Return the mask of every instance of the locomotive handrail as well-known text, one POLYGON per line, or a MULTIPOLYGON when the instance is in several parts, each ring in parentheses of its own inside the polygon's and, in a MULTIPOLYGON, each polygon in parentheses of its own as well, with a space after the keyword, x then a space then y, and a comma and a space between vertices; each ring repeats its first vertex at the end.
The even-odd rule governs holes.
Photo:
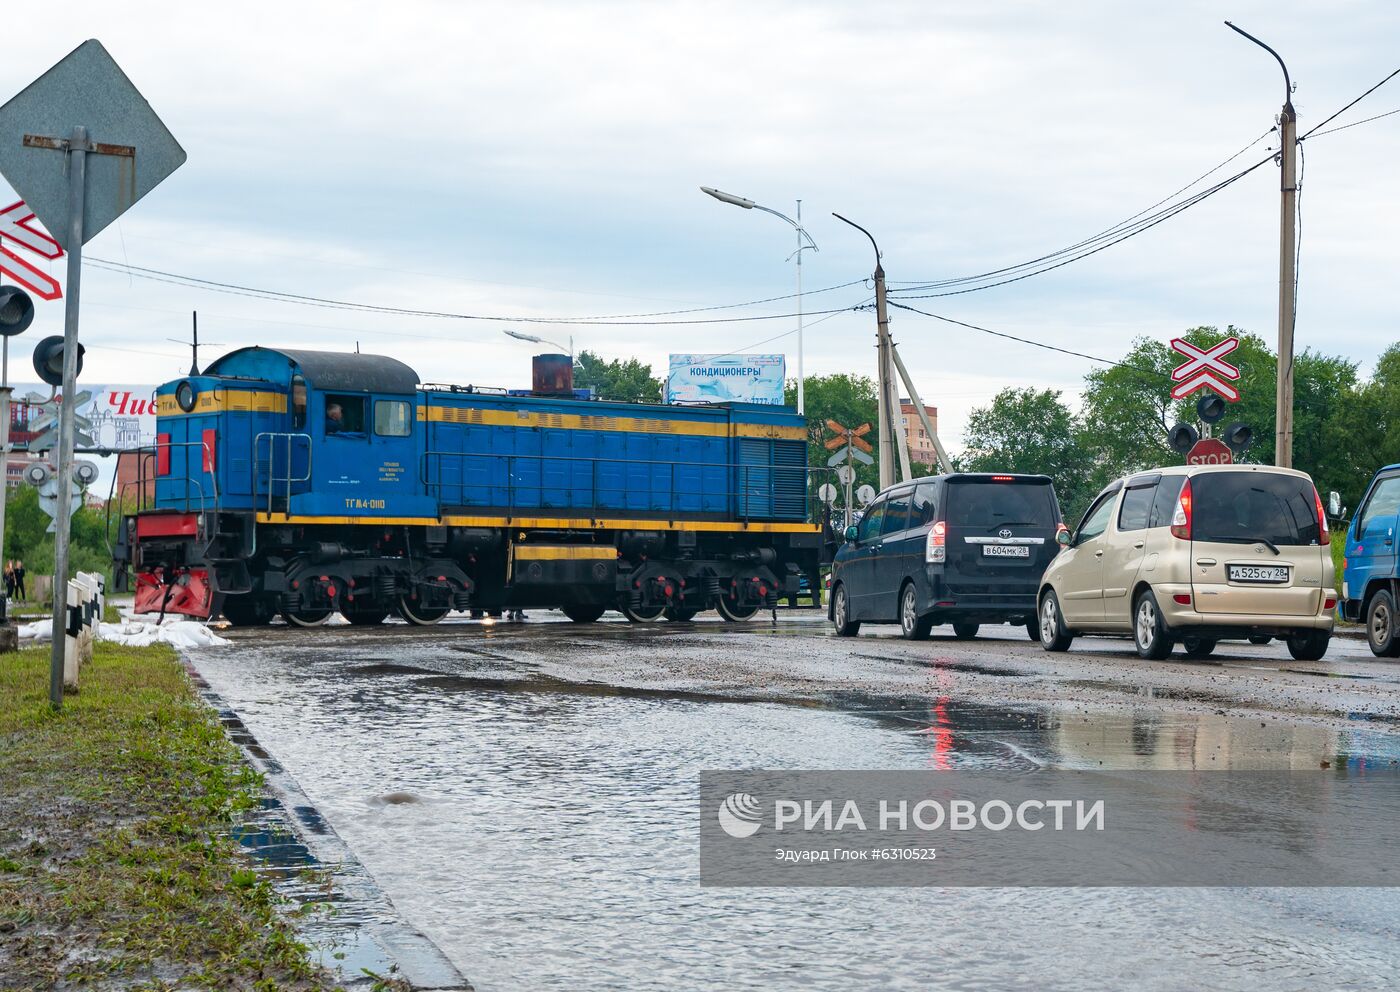
POLYGON ((267 485, 267 513, 273 512, 274 487, 279 483, 285 483, 285 498, 289 510, 293 484, 311 481, 312 474, 312 438, 308 432, 261 432, 254 436, 254 448, 252 464, 252 498, 257 499, 260 465, 259 454, 261 439, 268 438, 267 485), (295 478, 291 472, 293 439, 305 439, 306 445, 306 474, 295 478), (277 439, 285 440, 286 468, 286 478, 274 477, 275 453, 275 443, 277 439))
MULTIPOLYGON (((676 495, 676 462, 656 459, 508 454, 430 450, 419 454, 418 477, 425 492, 445 503, 443 490, 448 487, 504 490, 507 509, 517 509, 517 495, 522 491, 541 493, 587 487, 595 494, 626 494, 634 491, 634 487, 602 486, 599 477, 599 466, 607 464, 622 468, 667 466, 666 492, 676 495), (505 463, 505 477, 502 481, 471 484, 465 482, 445 483, 441 477, 443 461, 451 460, 464 461, 468 459, 494 459, 505 463), (571 480, 561 483, 546 483, 540 471, 540 482, 525 483, 517 464, 523 461, 533 463, 583 463, 589 466, 589 480, 584 484, 571 480), (431 479, 429 459, 437 460, 438 479, 431 479)), ((726 502, 723 512, 736 514, 747 523, 751 518, 779 516, 777 505, 783 497, 801 499, 805 519, 815 521, 815 489, 813 477, 835 476, 833 469, 803 465, 755 465, 751 463, 707 462, 687 463, 684 467, 704 469, 741 470, 739 487, 718 492, 711 490, 706 495, 722 498, 726 502), (781 491, 782 482, 795 482, 801 472, 802 494, 781 491), (755 484, 755 470, 769 474, 755 484)))

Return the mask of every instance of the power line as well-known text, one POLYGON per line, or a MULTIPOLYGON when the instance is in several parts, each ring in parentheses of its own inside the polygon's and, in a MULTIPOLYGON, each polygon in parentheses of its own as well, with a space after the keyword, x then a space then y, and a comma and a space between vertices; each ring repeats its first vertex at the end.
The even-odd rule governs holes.
POLYGON ((1400 113, 1400 107, 1393 110, 1357 121, 1352 123, 1321 131, 1310 131, 1307 135, 1313 138, 1336 133, 1357 126, 1371 122, 1400 113))
MULTIPOLYGON (((736 323, 795 318, 797 313, 785 313, 703 319, 665 320, 624 319, 627 315, 620 317, 563 318, 559 317, 530 317, 472 314, 373 305, 239 285, 88 257, 83 262, 101 269, 180 286, 277 302, 365 313, 490 322, 560 325, 603 326, 655 326, 736 323)), ((730 304, 717 307, 677 311, 659 312, 657 316, 733 308, 752 304, 730 304)), ((849 312, 853 306, 806 312, 807 317, 849 312)), ((821 292, 861 283, 865 280, 854 280, 841 286, 829 287, 821 292)))
POLYGON ((1242 155, 1276 130, 1271 127, 1231 155, 1184 186, 1120 222, 1098 233, 1069 246, 1028 261, 973 275, 940 280, 928 280, 919 285, 907 286, 900 292, 907 292, 947 287, 985 281, 996 276, 1015 272, 1047 262, 1078 251, 1116 233, 1127 229, 1141 218, 1195 186, 1242 155))
MULTIPOLYGON (((1226 188, 1262 166, 1273 161, 1273 154, 1228 178, 1174 205, 1140 220, 1113 237, 1071 256, 1033 270, 981 285, 926 294, 911 293, 909 289, 936 288, 936 284, 925 287, 914 287, 900 291, 899 299, 924 299, 968 294, 1012 283, 1060 268, 1130 239, 1174 217, 1226 188)), ((1023 263, 1020 268, 1034 263, 1023 263)))
POLYGON ((1304 134, 1298 139, 1300 142, 1306 139, 1335 119, 1395 77, 1400 74, 1399 67, 1384 78, 1304 134))
POLYGON ((895 302, 891 300, 886 300, 890 306, 915 313, 947 323, 1043 349, 1057 352, 1113 366, 1130 369, 1157 378, 1170 378, 1170 376, 1155 370, 1064 348, 954 319, 895 302))

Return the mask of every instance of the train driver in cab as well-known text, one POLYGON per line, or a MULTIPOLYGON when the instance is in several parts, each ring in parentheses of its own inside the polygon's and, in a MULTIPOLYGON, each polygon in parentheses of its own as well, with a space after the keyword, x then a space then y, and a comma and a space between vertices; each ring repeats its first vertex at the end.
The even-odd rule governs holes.
POLYGON ((344 429, 343 412, 341 405, 333 402, 326 405, 326 419, 325 430, 327 434, 338 433, 344 429))

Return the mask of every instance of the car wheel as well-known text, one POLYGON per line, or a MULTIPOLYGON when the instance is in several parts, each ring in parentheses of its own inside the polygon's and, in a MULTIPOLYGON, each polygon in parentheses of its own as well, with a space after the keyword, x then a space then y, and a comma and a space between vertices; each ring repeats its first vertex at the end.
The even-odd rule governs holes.
POLYGON ((1025 626, 1029 639, 1033 641, 1040 641, 1040 622, 1038 617, 1034 617, 1027 621, 1025 626))
POLYGON ((1041 600, 1038 621, 1040 642, 1045 651, 1060 652, 1068 650, 1074 638, 1064 626, 1056 594, 1053 590, 1047 590, 1041 600))
POLYGON ((967 640, 976 638, 981 624, 969 622, 956 622, 952 624, 955 638, 962 640, 967 640))
POLYGON ((564 605, 561 610, 572 622, 584 624, 596 622, 605 612, 605 606, 594 604, 576 604, 564 605))
POLYGON ((1145 591, 1138 597, 1134 611, 1134 638, 1137 651, 1140 657, 1149 660, 1162 660, 1170 654, 1174 642, 1167 632, 1153 593, 1150 589, 1145 591))
POLYGON ((918 612, 918 597, 915 585, 911 582, 905 585, 901 593, 899 614, 902 634, 908 640, 926 640, 929 636, 932 626, 932 617, 921 617, 918 612))
POLYGON ((1371 599, 1367 609, 1366 625, 1368 643, 1374 655, 1380 657, 1400 657, 1400 632, 1396 628, 1396 605, 1393 595, 1387 590, 1380 590, 1371 599))
POLYGON ((837 636, 848 637, 856 635, 860 628, 860 622, 850 619, 848 596, 844 585, 838 585, 833 592, 832 610, 833 626, 837 636))
POLYGON ((1330 642, 1330 631, 1324 630, 1312 630, 1297 635, 1289 636, 1286 641, 1290 655, 1296 660, 1303 661, 1317 661, 1322 659, 1327 652, 1330 642))
POLYGON ((1252 635, 1248 637, 1248 642, 1254 645, 1261 646, 1269 644, 1274 638, 1270 635, 1252 635))
POLYGON ((1197 659, 1203 659, 1209 657, 1217 647, 1217 640, 1213 638, 1197 637, 1185 637, 1182 642, 1184 652, 1188 658, 1197 659))

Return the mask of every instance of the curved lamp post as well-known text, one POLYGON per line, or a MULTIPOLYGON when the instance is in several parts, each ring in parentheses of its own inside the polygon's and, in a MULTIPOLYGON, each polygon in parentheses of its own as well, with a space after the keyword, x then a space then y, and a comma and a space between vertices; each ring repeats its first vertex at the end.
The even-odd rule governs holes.
MULTIPOLYGON (((509 330, 502 330, 506 335, 519 340, 539 344, 547 344, 564 351, 564 346, 556 342, 544 339, 540 337, 509 330)), ((573 342, 572 336, 570 334, 568 347, 566 352, 570 358, 572 364, 574 359, 573 342)))
POLYGON ((701 186, 701 191, 720 201, 749 210, 755 209, 778 217, 794 227, 797 237, 797 248, 795 252, 797 275, 797 315, 798 319, 797 338, 797 410, 798 414, 805 414, 805 374, 803 358, 802 266, 802 251, 809 249, 815 251, 819 250, 814 241, 801 224, 801 200, 797 200, 797 220, 793 219, 778 211, 761 205, 751 200, 713 188, 701 186))

